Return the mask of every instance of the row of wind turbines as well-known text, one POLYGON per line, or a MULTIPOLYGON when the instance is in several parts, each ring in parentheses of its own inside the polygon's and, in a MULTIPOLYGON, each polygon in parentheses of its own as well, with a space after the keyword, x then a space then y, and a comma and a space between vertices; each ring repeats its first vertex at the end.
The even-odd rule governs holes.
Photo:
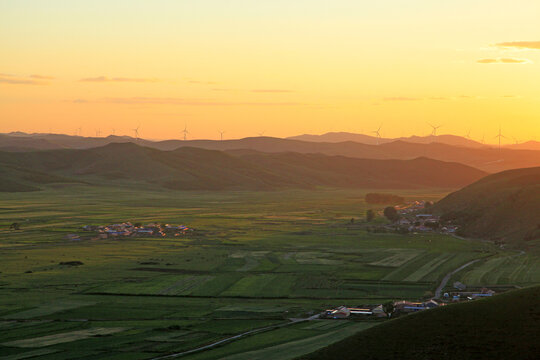
MULTIPOLYGON (((437 134, 437 130, 443 126, 441 124, 437 125, 434 125, 430 123, 427 124, 432 128, 430 135, 436 138, 437 134)), ((501 138, 508 139, 507 137, 502 134, 502 130, 500 126, 499 125, 499 130, 498 134, 493 138, 498 138, 498 144, 499 150, 501 147, 501 138)), ((382 123, 378 128, 377 130, 371 132, 376 135, 375 136, 377 139, 377 144, 378 146, 381 138, 381 133, 382 123)), ((468 139, 472 140, 470 134, 472 130, 471 128, 464 137, 468 139)), ((519 144, 519 140, 517 138, 513 137, 515 144, 519 144)), ((485 144, 485 134, 484 134, 481 141, 482 144, 485 144)))
MULTIPOLYGON (((376 144, 379 145, 382 138, 381 131, 383 124, 381 124, 377 129, 370 132, 375 134, 376 140, 376 144)), ((430 136, 436 137, 438 129, 439 129, 444 125, 434 125, 428 122, 428 124, 432 129, 430 136)), ((501 148, 501 139, 507 139, 509 138, 503 135, 501 127, 499 127, 499 133, 493 138, 498 139, 498 147, 501 148)), ((189 132, 186 124, 184 128, 181 132, 183 140, 186 141, 190 132, 189 132)), ((140 139, 139 133, 140 125, 133 129, 132 129, 135 139, 138 140, 140 139)), ((218 130, 220 137, 220 141, 223 141, 226 131, 218 130)), ((82 130, 81 126, 75 130, 75 135, 81 136, 82 130)), ((96 137, 100 137, 102 133, 100 129, 95 130, 96 137)), ((472 139, 470 135, 472 129, 470 129, 464 137, 468 139, 472 139)), ((263 137, 266 131, 264 131, 257 133, 258 136, 263 137)), ((519 144, 519 140, 517 138, 513 137, 515 144, 519 144)), ((485 144, 485 134, 484 134, 481 141, 482 144, 485 144)), ((115 136, 115 130, 113 127, 111 135, 115 136)))

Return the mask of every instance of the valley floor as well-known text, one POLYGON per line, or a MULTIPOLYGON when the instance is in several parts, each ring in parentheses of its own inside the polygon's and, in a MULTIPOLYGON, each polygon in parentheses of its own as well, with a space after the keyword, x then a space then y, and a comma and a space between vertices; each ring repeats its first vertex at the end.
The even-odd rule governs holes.
MULTIPOLYGON (((342 321, 315 319, 315 315, 328 308, 380 303, 390 300, 414 300, 432 297, 444 276, 468 262, 477 261, 450 277, 444 292, 456 280, 472 286, 487 286, 496 289, 540 283, 540 257, 532 251, 517 257, 514 249, 501 249, 490 243, 460 239, 440 234, 406 235, 369 233, 365 231, 364 214, 371 207, 362 200, 367 190, 338 190, 259 192, 197 192, 153 191, 128 187, 123 189, 80 185, 66 185, 39 192, 0 194, 0 359, 150 359, 200 348, 228 339, 232 340, 203 351, 185 354, 190 359, 293 359, 378 324, 382 320, 342 321), (83 235, 80 240, 69 240, 67 234, 83 234, 82 226, 125 222, 184 224, 195 231, 179 237, 134 237, 102 239, 83 235), (20 223, 20 230, 8 230, 13 221, 20 223)), ((446 193, 440 190, 399 192, 409 199, 436 200, 446 193)))

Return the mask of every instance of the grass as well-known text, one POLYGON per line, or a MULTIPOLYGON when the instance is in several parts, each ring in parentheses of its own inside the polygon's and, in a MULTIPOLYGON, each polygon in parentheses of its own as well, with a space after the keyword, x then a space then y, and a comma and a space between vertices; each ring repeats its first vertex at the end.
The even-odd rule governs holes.
POLYGON ((465 303, 451 305, 398 318, 366 330, 311 354, 300 358, 313 360, 384 359, 458 359, 507 359, 515 357, 522 359, 536 359, 540 350, 540 310, 537 305, 540 297, 540 286, 512 291, 491 298, 465 303))
MULTIPOLYGON (((288 322, 290 318, 303 318, 328 308, 343 305, 377 304, 392 299, 418 299, 435 288, 444 275, 472 259, 485 259, 456 277, 473 277, 478 284, 492 278, 499 283, 514 281, 518 285, 537 281, 539 259, 535 253, 517 257, 515 251, 500 249, 491 244, 464 240, 434 234, 422 235, 373 234, 364 231, 362 219, 368 206, 363 199, 367 191, 338 190, 259 192, 197 192, 151 191, 129 187, 119 189, 78 184, 61 187, 49 187, 39 192, 0 195, 0 273, 0 354, 15 358, 34 357, 38 359, 144 359, 192 349, 245 331, 288 322), (123 221, 185 224, 197 230, 184 238, 134 238, 97 240, 81 230, 82 225, 118 223, 123 221), (12 344, 47 344, 51 341, 55 344, 41 349, 55 352, 35 352, 12 344), (100 337, 93 329, 121 329, 128 329, 100 337), (83 237, 80 242, 65 239, 67 233, 77 233, 83 237), (21 223, 21 231, 7 230, 12 221, 21 223), (64 266, 59 263, 81 260, 82 266, 64 266), (489 261, 500 259, 496 266, 489 261)), ((230 357, 247 358, 288 358, 301 355, 341 339, 373 323, 316 321, 297 324, 256 334, 189 357, 194 359, 230 357)), ((411 199, 437 199, 443 191, 400 192, 411 199)))
POLYGON ((8 342, 2 344, 3 346, 28 348, 29 347, 44 347, 84 339, 95 336, 100 336, 109 335, 126 330, 123 328, 92 328, 94 329, 80 330, 70 332, 44 336, 36 338, 25 339, 8 342))

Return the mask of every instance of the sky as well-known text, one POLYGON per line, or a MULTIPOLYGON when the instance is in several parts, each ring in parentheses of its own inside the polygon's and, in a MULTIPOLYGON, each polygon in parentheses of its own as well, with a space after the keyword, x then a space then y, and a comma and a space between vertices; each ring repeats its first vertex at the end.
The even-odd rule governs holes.
POLYGON ((345 131, 370 134, 380 126, 382 137, 426 135, 432 131, 429 123, 440 126, 439 133, 451 133, 493 143, 501 126, 506 143, 540 138, 540 0, 456 0, 452 1, 410 0, 361 1, 357 0, 157 0, 149 1, 0 0, 0 132, 16 131, 79 134, 86 136, 133 135, 137 126, 141 137, 154 139, 183 138, 182 130, 187 127, 189 139, 218 139, 222 130, 226 139, 260 135, 282 137, 306 133, 318 134, 330 131, 345 131))

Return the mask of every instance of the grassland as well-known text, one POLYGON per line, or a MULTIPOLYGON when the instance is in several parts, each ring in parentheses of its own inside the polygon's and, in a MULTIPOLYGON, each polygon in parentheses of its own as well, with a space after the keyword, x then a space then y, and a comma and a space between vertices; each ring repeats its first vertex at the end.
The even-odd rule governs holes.
MULTIPOLYGON (((255 329, 268 329, 207 351, 188 355, 194 359, 288 359, 308 353, 373 325, 378 322, 320 321, 293 323, 290 319, 308 317, 329 307, 378 303, 391 299, 418 299, 431 293, 445 274, 473 259, 481 259, 474 267, 456 275, 456 279, 476 285, 491 284, 526 285, 540 281, 539 259, 535 253, 520 255, 514 250, 501 249, 490 243, 466 240, 435 234, 414 235, 376 234, 365 232, 363 217, 368 206, 363 199, 366 191, 333 190, 262 192, 196 192, 150 191, 133 187, 113 188, 71 184, 50 186, 37 193, 0 194, 0 359, 146 359, 189 350, 255 329), (80 230, 83 225, 116 223, 121 221, 185 224, 197 230, 184 237, 158 238, 93 239, 80 230), (84 235, 80 242, 65 239, 70 232, 84 235), (7 230, 12 222, 21 223, 21 231, 7 230), (60 265, 70 261, 82 261, 82 266, 60 265)), ((444 194, 435 190, 430 192, 399 192, 409 198, 435 200, 444 194)))
POLYGON ((511 291, 491 298, 470 302, 451 305, 398 318, 358 333, 309 355, 300 358, 306 360, 398 359, 408 360, 450 359, 537 359, 540 352, 540 310, 538 303, 540 296, 540 286, 511 291))

